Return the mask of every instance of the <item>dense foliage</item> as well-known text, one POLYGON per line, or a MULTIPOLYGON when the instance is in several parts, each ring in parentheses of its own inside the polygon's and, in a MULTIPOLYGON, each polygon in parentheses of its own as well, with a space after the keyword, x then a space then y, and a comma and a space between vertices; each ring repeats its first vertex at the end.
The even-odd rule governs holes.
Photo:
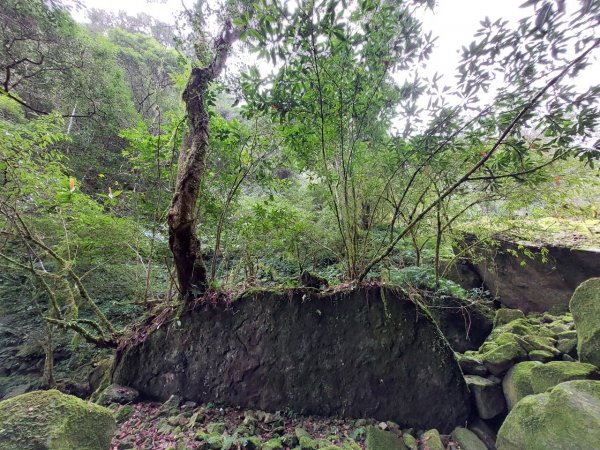
MULTIPOLYGON (((0 309, 14 312, 32 304, 44 319, 47 359, 50 363, 56 333, 71 329, 98 345, 112 346, 119 331, 155 303, 178 300, 177 272, 169 246, 168 210, 187 169, 181 165, 198 128, 190 115, 192 101, 200 102, 208 115, 206 148, 199 160, 198 195, 193 200, 193 228, 203 245, 200 259, 206 267, 206 288, 297 284, 303 270, 318 272, 334 283, 380 279, 466 296, 465 292, 440 277, 464 231, 501 232, 520 225, 531 231, 534 223, 577 223, 583 231, 597 223, 600 183, 596 166, 600 153, 597 128, 600 88, 578 82, 600 45, 597 36, 600 4, 583 0, 566 11, 564 2, 530 0, 523 5, 531 15, 517 23, 483 18, 475 41, 464 46, 455 85, 436 75, 428 79, 423 73, 436 40, 418 20, 433 1, 344 0, 300 1, 294 10, 281 0, 227 2, 216 9, 202 2, 182 16, 186 25, 167 25, 144 15, 133 17, 90 11, 88 25, 76 24, 63 2, 39 0, 0 0, 1 79, 0 100, 0 265, 5 272, 0 279, 0 309), (237 67, 236 57, 256 61, 207 84, 200 98, 180 95, 191 90, 193 76, 217 63, 237 67), (241 41, 222 60, 224 36, 241 41), (222 30, 211 36, 212 22, 222 30)), ((52 384, 51 366, 47 367, 46 382, 52 384)))

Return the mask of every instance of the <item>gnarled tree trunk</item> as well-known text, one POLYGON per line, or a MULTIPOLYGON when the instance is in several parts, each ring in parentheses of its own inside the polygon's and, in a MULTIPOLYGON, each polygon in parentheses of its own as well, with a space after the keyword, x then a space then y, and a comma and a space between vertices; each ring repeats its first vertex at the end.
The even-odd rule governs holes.
POLYGON ((230 21, 226 21, 220 35, 215 41, 213 61, 207 66, 202 68, 193 68, 183 95, 186 106, 188 122, 188 130, 184 139, 178 162, 178 170, 175 191, 167 218, 169 229, 169 245, 173 254, 179 288, 182 297, 187 300, 202 293, 207 288, 207 279, 206 268, 202 259, 200 242, 196 234, 196 204, 204 171, 209 138, 209 117, 204 102, 204 98, 211 82, 221 74, 234 42, 239 38, 241 30, 234 29, 230 21))

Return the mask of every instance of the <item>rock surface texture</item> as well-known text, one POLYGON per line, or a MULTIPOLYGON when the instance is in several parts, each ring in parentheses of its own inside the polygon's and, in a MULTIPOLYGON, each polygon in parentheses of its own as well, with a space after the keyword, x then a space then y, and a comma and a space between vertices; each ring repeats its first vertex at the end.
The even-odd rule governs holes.
POLYGON ((581 361, 593 364, 600 368, 600 278, 594 278, 586 281, 579 286, 575 292, 570 302, 570 308, 576 325, 577 337, 577 351, 581 361))
POLYGON ((298 413, 355 417, 374 417, 424 429, 433 428, 448 432, 465 421, 469 413, 469 393, 451 349, 428 313, 406 297, 399 289, 373 287, 322 294, 306 290, 282 292, 250 291, 228 305, 205 305, 181 316, 181 326, 164 324, 141 341, 131 343, 118 354, 112 381, 137 389, 143 396, 165 400, 172 394, 181 395, 185 400, 221 402, 237 406, 274 411, 288 408, 298 413))
MULTIPOLYGON (((570 298, 577 286, 588 278, 600 276, 600 250, 587 250, 549 245, 545 247, 547 254, 543 259, 540 252, 541 247, 533 244, 519 244, 498 236, 495 240, 496 247, 475 246, 475 261, 467 267, 473 268, 493 295, 498 296, 503 304, 509 307, 518 309, 526 313, 547 311, 564 312, 568 310, 570 298)), ((465 236, 465 245, 473 245, 474 236, 465 236)))
POLYGON ((0 449, 5 450, 109 450, 113 434, 116 429, 116 424, 111 411, 105 408, 69 395, 63 394, 56 390, 36 391, 25 394, 0 402, 0 449))
POLYGON ((519 401, 509 414, 498 432, 497 450, 588 450, 600 448, 600 381, 577 380, 563 383, 555 387, 549 392, 528 396, 519 401))

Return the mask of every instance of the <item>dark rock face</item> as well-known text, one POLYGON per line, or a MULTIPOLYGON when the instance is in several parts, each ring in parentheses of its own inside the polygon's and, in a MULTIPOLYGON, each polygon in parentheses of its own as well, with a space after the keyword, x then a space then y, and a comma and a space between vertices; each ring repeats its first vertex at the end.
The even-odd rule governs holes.
POLYGON ((447 432, 465 421, 469 412, 469 394, 453 352, 428 313, 406 298, 401 291, 388 288, 371 288, 324 294, 298 290, 284 293, 262 292, 247 293, 228 306, 204 306, 182 317, 180 327, 165 325, 149 335, 143 343, 131 344, 118 354, 112 381, 138 389, 143 396, 166 400, 172 393, 197 402, 215 401, 243 407, 271 411, 289 408, 298 413, 355 417, 371 417, 381 420, 392 420, 403 425, 425 429, 434 427, 447 432))
MULTIPOLYGON (((502 238, 496 238, 497 248, 473 247, 475 256, 471 264, 464 267, 472 267, 492 294, 498 296, 501 302, 508 307, 519 309, 524 312, 568 312, 570 297, 578 285, 589 278, 600 276, 600 251, 576 249, 553 246, 545 246, 547 253, 545 263, 540 252, 541 247, 533 244, 528 244, 521 247, 516 243, 502 238), (533 258, 524 255, 525 252, 533 254, 533 258)), ((470 245, 475 237, 467 236, 464 241, 470 245)))
POLYGON ((453 350, 461 353, 470 350, 476 350, 481 346, 492 330, 495 311, 489 304, 481 302, 468 302, 457 298, 449 297, 424 299, 433 318, 453 349, 453 350))

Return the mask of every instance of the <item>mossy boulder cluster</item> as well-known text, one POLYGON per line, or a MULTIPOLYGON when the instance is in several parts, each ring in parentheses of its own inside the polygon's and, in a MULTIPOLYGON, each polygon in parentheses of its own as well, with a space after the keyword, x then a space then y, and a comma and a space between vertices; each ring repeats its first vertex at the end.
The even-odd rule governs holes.
POLYGON ((105 408, 69 395, 63 394, 56 390, 36 391, 14 397, 0 402, 0 449, 5 450, 109 450, 112 437, 116 429, 116 424, 112 412, 105 408))

